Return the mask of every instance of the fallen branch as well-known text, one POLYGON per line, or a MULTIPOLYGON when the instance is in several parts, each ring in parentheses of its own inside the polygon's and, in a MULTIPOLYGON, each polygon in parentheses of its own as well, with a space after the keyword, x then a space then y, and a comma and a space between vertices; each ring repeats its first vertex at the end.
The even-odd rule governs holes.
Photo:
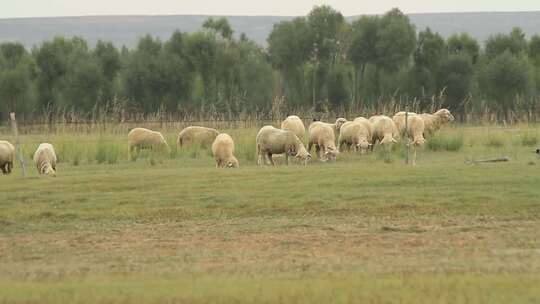
POLYGON ((505 156, 504 157, 494 158, 485 159, 473 160, 468 160, 465 162, 474 164, 479 163, 494 163, 503 162, 507 162, 510 160, 509 157, 505 156))

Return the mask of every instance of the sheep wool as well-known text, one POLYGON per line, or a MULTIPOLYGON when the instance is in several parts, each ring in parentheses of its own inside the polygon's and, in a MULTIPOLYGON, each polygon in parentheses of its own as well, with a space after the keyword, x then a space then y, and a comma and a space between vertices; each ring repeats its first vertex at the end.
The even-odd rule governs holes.
POLYGON ((2 173, 6 175, 11 173, 12 172, 13 164, 15 157, 15 149, 13 145, 7 141, 0 141, 0 168, 2 172, 2 173))
POLYGON ((239 163, 237 159, 234 155, 234 142, 231 136, 225 133, 222 133, 217 136, 212 145, 212 153, 213 153, 217 168, 239 168, 239 163))
POLYGON ((275 166, 275 163, 272 156, 275 154, 285 154, 286 161, 287 165, 289 156, 293 156, 302 161, 305 166, 311 158, 311 154, 309 154, 305 147, 298 137, 290 130, 286 130, 278 129, 272 126, 264 126, 259 131, 256 138, 257 164, 262 165, 268 162, 275 166))
POLYGON ((57 157, 54 148, 51 144, 47 143, 41 143, 37 149, 34 154, 33 160, 39 174, 49 175, 54 176, 56 175, 56 167, 57 157))
POLYGON ((198 126, 190 126, 183 129, 179 134, 177 139, 177 143, 178 147, 184 147, 196 144, 198 144, 203 148, 209 147, 215 140, 219 133, 216 129, 198 126))

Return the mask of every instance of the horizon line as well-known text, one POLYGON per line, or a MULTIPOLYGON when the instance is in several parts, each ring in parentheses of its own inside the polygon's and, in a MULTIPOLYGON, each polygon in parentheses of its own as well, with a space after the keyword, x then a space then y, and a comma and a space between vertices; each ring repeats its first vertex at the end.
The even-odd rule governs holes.
MULTIPOLYGON (((211 17, 279 17, 288 18, 303 17, 307 15, 279 15, 263 14, 259 15, 255 14, 254 15, 226 14, 89 14, 87 15, 69 15, 47 16, 33 16, 11 17, 0 17, 0 20, 34 19, 44 19, 67 18, 84 18, 107 17, 166 17, 181 16, 204 17, 206 16, 211 17)), ((540 12, 540 9, 536 10, 503 10, 499 11, 495 10, 491 11, 469 11, 425 12, 419 12, 403 13, 406 15, 425 15, 430 14, 434 15, 439 14, 476 14, 480 13, 489 14, 520 13, 536 13, 540 12)), ((385 13, 367 13, 363 14, 343 15, 346 18, 370 15, 382 15, 385 13)))

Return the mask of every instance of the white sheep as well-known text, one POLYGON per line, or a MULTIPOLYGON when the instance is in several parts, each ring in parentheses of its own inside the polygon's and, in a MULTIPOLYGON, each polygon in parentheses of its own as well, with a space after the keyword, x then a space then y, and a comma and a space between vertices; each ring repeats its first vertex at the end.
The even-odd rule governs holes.
POLYGON ((38 174, 42 174, 56 176, 56 169, 57 157, 54 148, 51 144, 47 143, 41 143, 37 149, 34 154, 33 160, 38 172, 38 174))
POLYGON ((198 144, 204 148, 208 147, 212 144, 219 133, 216 129, 198 126, 191 126, 183 129, 179 134, 177 140, 177 147, 184 147, 189 146, 194 144, 198 144))
POLYGON ((222 133, 217 136, 212 145, 212 152, 216 161, 216 168, 239 168, 239 163, 234 154, 235 149, 234 142, 231 136, 225 133, 222 133))
POLYGON ((352 121, 347 122, 341 127, 340 134, 338 140, 338 146, 340 151, 343 152, 343 145, 347 146, 349 151, 352 146, 357 153, 359 151, 363 154, 371 147, 372 143, 372 130, 371 123, 365 118, 360 117, 352 121))
POLYGON ((0 141, 0 170, 1 168, 3 174, 9 174, 12 172, 13 164, 15 157, 15 149, 13 145, 7 141, 0 141))
POLYGON ((295 115, 291 115, 286 118, 281 124, 281 129, 285 130, 289 130, 293 132, 299 139, 303 139, 305 135, 305 127, 302 120, 297 116, 295 115))
POLYGON ((274 128, 273 126, 263 126, 257 134, 256 141, 257 161, 258 165, 262 165, 268 161, 275 166, 275 163, 272 157, 275 154, 285 154, 286 162, 288 165, 288 157, 293 156, 301 160, 305 166, 311 158, 311 154, 309 154, 305 147, 298 137, 291 131, 274 128))
POLYGON ((392 119, 387 116, 381 115, 376 116, 372 116, 369 120, 372 124, 373 136, 373 143, 385 146, 390 146, 394 143, 397 143, 397 140, 394 138, 398 135, 398 131, 396 126, 392 119))
POLYGON ((133 159, 133 153, 134 151, 138 152, 143 149, 148 149, 162 153, 168 153, 170 149, 163 135, 159 132, 143 128, 133 128, 128 134, 128 157, 130 160, 133 159))
POLYGON ((318 159, 324 161, 335 160, 339 152, 336 147, 335 130, 339 130, 343 124, 337 125, 336 123, 336 129, 332 128, 332 124, 325 123, 317 121, 311 124, 308 131, 309 135, 308 151, 311 152, 312 147, 315 146, 316 151, 318 159))
POLYGON ((454 121, 455 119, 448 109, 441 109, 436 112, 432 114, 424 113, 419 115, 424 120, 425 128, 425 136, 431 136, 442 127, 446 123, 454 121))
POLYGON ((409 117, 419 115, 413 112, 408 112, 402 111, 395 114, 392 119, 394 122, 398 130, 398 132, 401 137, 405 137, 405 117, 407 116, 409 117))

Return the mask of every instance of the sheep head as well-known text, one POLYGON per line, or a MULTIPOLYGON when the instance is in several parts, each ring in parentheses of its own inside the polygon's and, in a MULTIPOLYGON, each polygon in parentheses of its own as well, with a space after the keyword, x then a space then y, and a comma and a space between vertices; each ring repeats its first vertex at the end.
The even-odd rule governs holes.
POLYGON ((339 151, 334 147, 328 146, 326 147, 326 151, 324 154, 326 162, 327 161, 335 161, 338 155, 339 155, 339 151))
POLYGON ((338 132, 340 131, 342 125, 346 123, 347 121, 347 119, 343 118, 338 118, 335 123, 335 127, 338 132))
POLYGON ((356 144, 358 150, 360 150, 361 154, 363 154, 373 145, 366 140, 367 139, 361 139, 357 145, 356 144))
POLYGON ((442 109, 433 114, 437 116, 444 122, 451 122, 455 120, 454 116, 451 113, 448 109, 442 109))
POLYGON ((231 157, 231 158, 227 160, 226 167, 229 168, 239 168, 239 164, 238 160, 234 157, 231 157))
POLYGON ((304 146, 302 145, 295 156, 298 159, 305 165, 310 161, 312 157, 310 153, 306 150, 304 146))

